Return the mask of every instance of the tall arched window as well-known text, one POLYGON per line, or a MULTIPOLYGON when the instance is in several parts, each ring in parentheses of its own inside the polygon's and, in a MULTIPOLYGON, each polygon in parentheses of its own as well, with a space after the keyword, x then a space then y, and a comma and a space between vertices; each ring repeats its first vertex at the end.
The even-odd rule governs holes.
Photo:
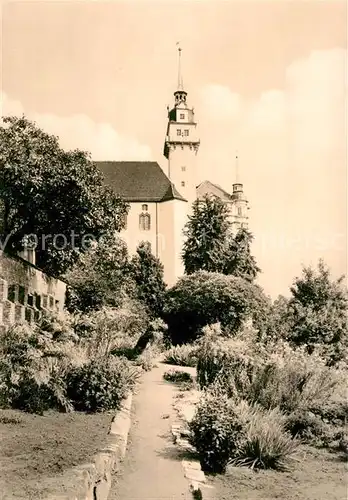
POLYGON ((149 214, 140 214, 139 219, 139 226, 140 230, 150 230, 151 226, 151 218, 149 214))

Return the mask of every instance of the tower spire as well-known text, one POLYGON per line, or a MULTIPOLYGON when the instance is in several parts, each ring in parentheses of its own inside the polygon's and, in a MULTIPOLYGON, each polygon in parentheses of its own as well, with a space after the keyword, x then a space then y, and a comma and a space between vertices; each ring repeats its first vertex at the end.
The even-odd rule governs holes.
POLYGON ((235 172, 236 176, 235 179, 235 183, 238 184, 239 182, 239 162, 238 151, 236 151, 235 162, 235 172))
POLYGON ((183 79, 181 69, 181 54, 182 50, 180 42, 177 42, 178 52, 178 75, 177 90, 182 91, 184 90, 183 85, 183 79))

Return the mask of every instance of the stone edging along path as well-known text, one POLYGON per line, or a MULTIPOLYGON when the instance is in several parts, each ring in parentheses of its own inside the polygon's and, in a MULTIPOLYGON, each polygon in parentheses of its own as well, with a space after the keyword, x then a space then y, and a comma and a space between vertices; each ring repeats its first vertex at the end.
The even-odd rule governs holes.
POLYGON ((74 476, 70 480, 74 485, 71 492, 61 495, 52 495, 45 500, 107 500, 111 488, 112 476, 113 472, 117 471, 125 455, 127 446, 128 436, 131 424, 131 419, 132 393, 130 393, 126 399, 122 402, 121 407, 117 412, 111 423, 106 445, 95 455, 93 463, 78 466, 67 474, 74 476))

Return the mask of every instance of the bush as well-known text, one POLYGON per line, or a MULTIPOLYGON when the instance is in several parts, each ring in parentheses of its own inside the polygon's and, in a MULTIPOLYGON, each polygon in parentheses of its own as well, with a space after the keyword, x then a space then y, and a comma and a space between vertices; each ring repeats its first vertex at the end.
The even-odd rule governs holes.
POLYGON ((201 388, 218 388, 237 404, 243 399, 251 405, 258 405, 266 411, 281 411, 287 417, 286 428, 293 436, 297 435, 313 443, 323 446, 331 446, 341 438, 344 424, 348 415, 348 406, 342 390, 346 379, 345 372, 326 366, 325 360, 316 353, 309 355, 306 351, 305 347, 294 349, 284 342, 264 345, 253 342, 249 339, 243 340, 236 338, 227 341, 218 335, 218 330, 207 329, 201 341, 198 353, 197 378, 201 388))
POLYGON ((250 382, 256 362, 261 362, 259 357, 256 354, 256 346, 240 339, 231 339, 228 341, 221 337, 218 325, 207 327, 204 331, 204 335, 200 341, 200 347, 197 353, 198 357, 197 368, 197 379, 201 388, 205 388, 217 382, 222 385, 229 396, 235 395, 241 397, 249 390, 250 382))
MULTIPOLYGON (((321 404, 316 404, 311 406, 311 411, 325 422, 336 425, 341 425, 346 422, 348 422, 348 402, 346 398, 342 399, 337 399, 336 400, 334 396, 333 399, 327 399, 321 402, 321 404)), ((343 381, 342 385, 346 386, 344 375, 342 373, 343 381)))
POLYGON ((263 365, 259 366, 254 375, 249 397, 250 401, 257 402, 266 408, 274 408, 278 407, 284 412, 288 414, 298 409, 310 409, 321 404, 323 400, 328 399, 340 383, 339 375, 336 370, 328 368, 323 360, 315 354, 309 356, 304 349, 293 349, 285 343, 281 343, 274 351, 269 353, 263 365))
POLYGON ((260 407, 241 401, 237 404, 219 390, 208 390, 199 402, 193 419, 189 425, 191 433, 190 441, 197 450, 199 454, 202 466, 206 471, 219 473, 224 472, 228 463, 239 466, 243 465, 255 468, 264 468, 285 469, 291 456, 297 448, 298 444, 286 430, 286 417, 277 409, 265 410, 260 407))
POLYGON ((299 409, 289 415, 287 421, 286 425, 286 429, 290 432, 292 436, 297 436, 306 441, 311 441, 314 439, 316 439, 324 434, 324 424, 321 418, 313 413, 309 411, 299 409))
POLYGON ((198 346, 188 345, 189 344, 184 344, 180 346, 173 346, 165 353, 164 360, 165 363, 173 365, 191 367, 195 367, 197 364, 197 356, 198 346))
POLYGON ((77 321, 76 320, 75 329, 80 335, 80 344, 86 347, 88 353, 91 358, 107 356, 112 352, 116 352, 124 347, 129 348, 134 345, 137 339, 147 328, 149 323, 147 315, 143 307, 137 302, 127 298, 122 303, 120 308, 104 308, 84 316, 77 321))
POLYGON ((67 393, 73 405, 75 410, 91 412, 102 411, 118 408, 121 400, 124 398, 133 386, 139 375, 138 370, 133 367, 127 359, 109 357, 104 359, 92 360, 88 363, 71 371, 67 378, 67 393))
POLYGON ((242 446, 244 439, 243 425, 231 401, 223 393, 212 393, 206 392, 198 403, 195 415, 189 425, 191 433, 190 441, 199 453, 200 461, 204 471, 220 473, 224 472, 227 464, 231 458, 236 455, 238 449, 242 446))
POLYGON ((194 382, 193 378, 191 374, 187 372, 176 370, 169 370, 163 374, 163 378, 167 381, 179 383, 184 382, 188 382, 192 383, 194 382))
POLYGON ((0 407, 10 407, 41 414, 50 408, 67 411, 75 409, 94 411, 117 407, 118 402, 134 383, 138 370, 125 359, 114 358, 110 353, 112 347, 125 336, 124 330, 139 320, 137 315, 135 320, 127 310, 101 310, 80 323, 68 318, 64 319, 52 317, 43 318, 37 325, 24 324, 12 326, 0 335, 0 407), (73 332, 73 325, 80 336, 73 332))
POLYGON ((46 410, 50 408, 62 409, 66 411, 70 410, 71 406, 65 392, 65 378, 70 366, 76 361, 74 357, 76 353, 72 342, 53 340, 54 333, 42 332, 37 325, 32 326, 24 324, 10 327, 1 335, 0 350, 0 398, 2 407, 11 407, 42 414, 46 410))
POLYGON ((200 336, 202 328, 207 325, 219 322, 223 330, 228 330, 231 335, 236 333, 245 319, 252 316, 255 321, 255 326, 261 329, 268 305, 268 301, 258 286, 238 277, 200 271, 188 276, 182 277, 166 294, 163 318, 168 325, 170 338, 173 344, 191 343, 200 336))

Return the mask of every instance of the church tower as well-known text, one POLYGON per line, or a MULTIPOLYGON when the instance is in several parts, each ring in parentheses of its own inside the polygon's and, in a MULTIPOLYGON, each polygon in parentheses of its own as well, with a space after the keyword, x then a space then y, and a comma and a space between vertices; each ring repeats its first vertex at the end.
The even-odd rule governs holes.
POLYGON ((239 180, 239 162, 238 155, 236 155, 236 182, 232 185, 231 204, 232 228, 233 234, 237 233, 240 228, 248 229, 248 216, 249 204, 247 199, 244 193, 243 184, 239 180))
POLYGON ((179 56, 177 89, 174 93, 175 102, 174 107, 170 110, 168 109, 168 121, 167 130, 164 147, 164 155, 168 161, 168 169, 167 174, 169 178, 183 197, 188 201, 188 211, 191 212, 192 204, 196 198, 196 187, 197 183, 196 166, 196 158, 200 142, 197 135, 195 118, 194 117, 194 109, 187 104, 187 93, 184 89, 181 71, 181 47, 178 51, 179 56))

